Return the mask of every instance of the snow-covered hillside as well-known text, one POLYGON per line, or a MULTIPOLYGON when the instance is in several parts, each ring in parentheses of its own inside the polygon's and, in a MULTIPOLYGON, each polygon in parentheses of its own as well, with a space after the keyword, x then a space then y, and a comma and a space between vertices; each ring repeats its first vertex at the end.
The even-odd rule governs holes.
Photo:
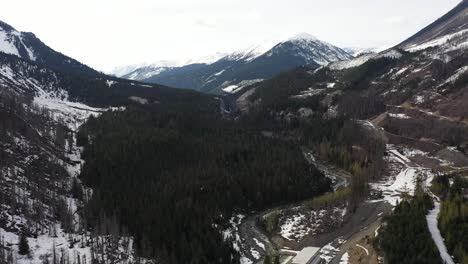
POLYGON ((36 60, 36 56, 32 46, 27 44, 24 33, 16 31, 15 29, 8 25, 0 21, 0 52, 6 53, 20 57, 24 59, 35 61, 36 60))
POLYGON ((0 138, 0 194, 0 263, 27 263, 36 264, 58 260, 62 263, 91 263, 96 259, 106 260, 108 264, 119 260, 124 263, 135 262, 133 238, 125 234, 102 234, 89 232, 83 219, 83 208, 92 194, 92 190, 82 186, 78 177, 82 165, 81 154, 82 148, 77 146, 76 134, 78 127, 91 116, 96 116, 106 111, 119 111, 124 108, 95 108, 79 102, 70 102, 68 91, 60 85, 59 75, 53 71, 22 61, 14 66, 7 63, 0 65, 0 116, 2 132, 0 138), (19 240, 23 234, 29 245, 29 253, 25 255, 19 254, 19 240), (31 74, 37 70, 42 72, 44 78, 36 78, 31 74), (98 247, 104 251, 97 252, 98 247))

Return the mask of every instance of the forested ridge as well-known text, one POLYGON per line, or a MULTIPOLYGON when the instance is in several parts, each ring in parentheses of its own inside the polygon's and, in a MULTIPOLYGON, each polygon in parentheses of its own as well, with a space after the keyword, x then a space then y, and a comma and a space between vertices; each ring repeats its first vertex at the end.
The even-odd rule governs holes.
POLYGON ((37 96, 34 86, 24 86, 23 83, 27 80, 32 80, 47 92, 61 97, 65 91, 68 95, 68 100, 82 102, 92 106, 104 107, 111 106, 124 106, 133 103, 129 98, 133 96, 144 98, 149 102, 168 101, 175 102, 192 101, 202 101, 204 97, 210 97, 189 90, 175 89, 159 85, 150 85, 128 80, 118 78, 102 74, 94 75, 80 74, 75 72, 61 71, 45 65, 25 60, 9 54, 0 53, 0 64, 10 69, 15 73, 14 78, 10 79, 5 79, 1 76, 2 83, 6 83, 10 85, 13 90, 21 94, 31 96, 37 96), (19 84, 11 81, 16 80, 19 84))
POLYGON ((218 102, 208 99, 204 102, 193 101, 189 103, 157 104, 147 107, 131 107, 122 112, 107 112, 97 119, 92 118, 82 127, 78 139, 85 147, 84 157, 85 163, 80 177, 86 185, 94 188, 94 195, 87 208, 86 212, 89 225, 103 232, 127 228, 136 238, 140 255, 155 258, 163 263, 238 263, 238 256, 231 248, 229 242, 224 242, 220 232, 235 212, 248 212, 291 201, 306 199, 330 190, 330 182, 318 170, 307 163, 299 147, 291 142, 265 137, 256 131, 248 128, 241 128, 238 123, 223 120, 217 112, 218 102))

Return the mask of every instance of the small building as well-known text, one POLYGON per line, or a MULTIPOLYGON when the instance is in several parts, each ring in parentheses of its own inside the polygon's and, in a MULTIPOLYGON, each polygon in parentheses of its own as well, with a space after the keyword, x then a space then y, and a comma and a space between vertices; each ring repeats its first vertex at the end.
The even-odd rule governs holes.
POLYGON ((321 259, 319 256, 319 252, 320 248, 314 247, 305 247, 293 258, 291 264, 317 264, 321 263, 321 259))

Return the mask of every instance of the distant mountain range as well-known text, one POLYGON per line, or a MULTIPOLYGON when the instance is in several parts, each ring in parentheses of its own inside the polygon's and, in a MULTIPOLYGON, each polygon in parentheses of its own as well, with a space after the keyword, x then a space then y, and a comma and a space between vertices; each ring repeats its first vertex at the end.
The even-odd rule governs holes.
POLYGON ((308 34, 303 33, 283 41, 252 46, 227 55, 217 54, 212 60, 194 61, 181 65, 163 65, 159 63, 135 68, 128 67, 126 72, 118 68, 112 74, 124 78, 152 83, 157 83, 179 88, 186 88, 206 92, 218 93, 222 91, 227 92, 237 91, 246 86, 259 81, 270 78, 279 73, 300 66, 315 68, 333 61, 346 60, 354 57, 344 50, 333 45, 320 40, 308 34))

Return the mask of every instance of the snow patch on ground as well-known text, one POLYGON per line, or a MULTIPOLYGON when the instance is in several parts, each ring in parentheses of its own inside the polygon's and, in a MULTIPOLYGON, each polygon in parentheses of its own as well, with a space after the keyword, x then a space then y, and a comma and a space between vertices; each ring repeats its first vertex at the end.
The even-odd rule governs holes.
POLYGON ((148 104, 148 99, 136 96, 130 96, 129 99, 140 104, 148 104))
POLYGON ((346 208, 335 207, 331 211, 323 210, 316 211, 312 210, 310 211, 298 212, 294 214, 286 216, 280 220, 280 229, 279 234, 284 238, 291 241, 301 241, 305 236, 319 234, 317 233, 322 233, 323 229, 322 225, 327 225, 331 224, 330 222, 334 221, 338 223, 343 221, 343 218, 346 213, 346 208))
POLYGON ((440 202, 435 200, 434 203, 434 209, 430 210, 426 218, 431 235, 439 251, 441 257, 446 264, 454 264, 454 262, 447 249, 439 229, 438 228, 438 221, 437 217, 440 211, 440 202))
POLYGON ((239 89, 239 86, 235 85, 230 85, 222 89, 225 92, 229 93, 233 93, 239 89))
POLYGON ((107 80, 106 83, 109 88, 114 84, 118 82, 111 80, 107 80))
POLYGON ((439 86, 441 86, 445 84, 452 83, 452 84, 456 82, 458 78, 464 74, 464 73, 468 72, 468 66, 464 66, 459 69, 450 77, 443 83, 439 86))
POLYGON ((349 262, 349 256, 348 252, 347 252, 343 254, 340 260, 339 264, 348 264, 349 262))
POLYGON ((225 92, 228 93, 235 93, 240 91, 244 88, 248 86, 252 85, 259 82, 263 81, 263 79, 254 79, 252 80, 244 80, 239 83, 235 85, 229 85, 221 89, 225 92))
POLYGON ((401 200, 401 196, 405 193, 413 196, 418 178, 424 186, 429 186, 434 176, 430 169, 417 166, 411 166, 411 161, 407 157, 423 153, 425 153, 417 150, 404 150, 403 152, 409 154, 406 156, 394 148, 394 146, 389 144, 387 147, 387 151, 390 155, 387 159, 387 161, 394 164, 395 169, 399 168, 399 173, 395 176, 391 175, 378 182, 370 183, 371 189, 375 192, 380 192, 383 198, 376 201, 386 201, 394 206, 401 200))
POLYGON ((389 113, 388 115, 391 117, 399 119, 410 119, 411 117, 403 113, 393 114, 395 113, 389 113))
POLYGON ((326 245, 320 249, 319 254, 320 258, 322 258, 325 262, 326 263, 330 263, 330 261, 334 259, 339 252, 340 251, 339 249, 342 244, 346 242, 347 241, 341 238, 340 238, 335 241, 326 245))
POLYGON ((254 238, 253 239, 254 241, 257 245, 258 246, 264 250, 265 250, 265 246, 264 243, 260 242, 258 239, 254 238))
POLYGON ((68 101, 68 95, 63 89, 59 96, 58 94, 47 92, 41 89, 37 92, 37 96, 34 99, 34 103, 38 105, 39 107, 48 109, 52 114, 52 118, 56 121, 64 124, 72 130, 76 131, 79 127, 82 124, 92 115, 96 116, 106 111, 110 110, 114 111, 119 110, 124 110, 124 107, 118 108, 97 108, 91 107, 85 104, 77 102, 72 102, 68 101))
POLYGON ((314 96, 319 95, 325 92, 327 90, 325 89, 319 89, 311 87, 310 88, 304 91, 301 91, 300 94, 291 96, 291 98, 298 99, 303 99, 314 96))
MULTIPOLYGON (((36 238, 27 238, 31 252, 30 256, 24 256, 18 255, 14 256, 18 264, 43 263, 43 258, 51 253, 55 244, 57 259, 64 252, 72 253, 71 257, 78 254, 82 260, 84 257, 87 261, 91 261, 91 253, 89 247, 81 247, 81 243, 77 243, 70 249, 70 238, 71 236, 73 241, 73 235, 67 234, 60 230, 55 237, 47 235, 41 235, 36 238)), ((16 253, 18 249, 17 243, 18 245, 19 238, 16 234, 8 232, 0 228, 0 237, 3 237, 5 244, 11 244, 16 253)), ((74 239, 79 238, 79 235, 75 235, 74 239)), ((52 256, 49 256, 49 260, 51 260, 52 256)), ((57 229, 60 229, 57 224, 57 229)))

